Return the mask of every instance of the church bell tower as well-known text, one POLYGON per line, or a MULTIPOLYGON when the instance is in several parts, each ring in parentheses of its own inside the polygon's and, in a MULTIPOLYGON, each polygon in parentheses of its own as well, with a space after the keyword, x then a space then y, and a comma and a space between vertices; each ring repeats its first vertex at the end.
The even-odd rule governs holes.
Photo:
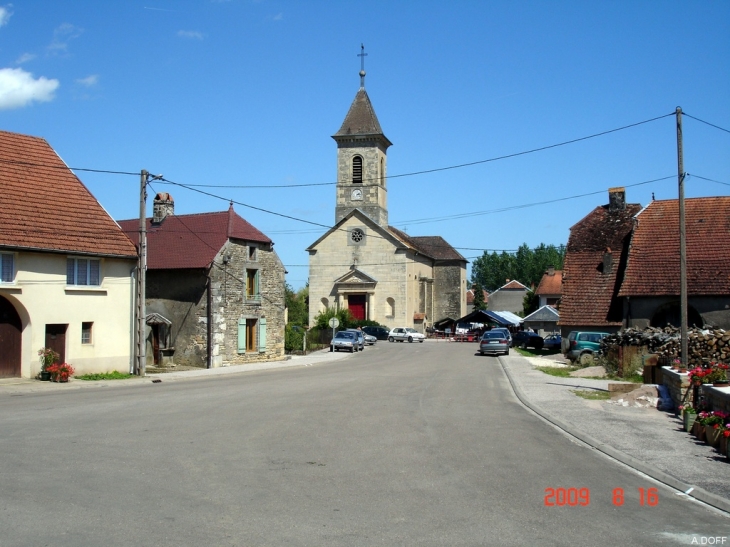
POLYGON ((386 175, 387 159, 387 149, 392 144, 384 135, 365 88, 364 46, 361 46, 361 58, 360 87, 340 129, 333 137, 337 144, 337 176, 335 222, 337 223, 353 210, 358 209, 383 228, 388 226, 386 175))

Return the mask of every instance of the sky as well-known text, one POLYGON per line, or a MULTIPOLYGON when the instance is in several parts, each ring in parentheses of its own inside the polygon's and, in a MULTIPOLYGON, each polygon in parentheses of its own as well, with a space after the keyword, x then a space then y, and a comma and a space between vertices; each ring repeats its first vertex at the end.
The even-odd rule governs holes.
POLYGON ((0 5, 0 129, 45 138, 70 168, 116 172, 75 171, 83 182, 115 220, 139 216, 139 172, 144 169, 175 184, 151 181, 147 208, 150 217, 155 192, 169 192, 174 198, 176 215, 226 210, 232 200, 236 212, 271 238, 288 272, 286 281, 296 290, 307 284, 309 246, 334 224, 337 147, 331 136, 338 131, 360 85, 361 43, 365 48, 365 86, 385 135, 394 145, 388 149, 388 204, 390 224, 414 236, 442 236, 471 262, 485 252, 516 250, 520 245, 567 244, 570 227, 607 199, 608 188, 624 185, 628 202, 646 205, 653 199, 678 198, 676 108, 682 107, 685 197, 724 196, 730 191, 730 1, 472 1, 106 0, 20 0, 0 5))

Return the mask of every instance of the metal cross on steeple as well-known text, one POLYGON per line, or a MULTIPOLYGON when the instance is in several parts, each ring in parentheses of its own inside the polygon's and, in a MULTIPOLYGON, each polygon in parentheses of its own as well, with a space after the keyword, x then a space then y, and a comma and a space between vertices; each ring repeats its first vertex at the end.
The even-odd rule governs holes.
POLYGON ((364 51, 364 46, 365 45, 361 44, 361 53, 357 55, 362 58, 361 59, 361 67, 360 74, 359 72, 361 82, 360 83, 360 87, 363 88, 365 87, 365 77, 366 73, 364 69, 364 57, 368 55, 364 51))

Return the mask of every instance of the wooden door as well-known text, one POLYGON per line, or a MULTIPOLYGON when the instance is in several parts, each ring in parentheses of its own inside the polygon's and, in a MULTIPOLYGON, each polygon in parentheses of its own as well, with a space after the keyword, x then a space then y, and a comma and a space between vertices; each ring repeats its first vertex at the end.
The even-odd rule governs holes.
POLYGON ((45 338, 46 339, 45 346, 55 351, 60 355, 59 360, 60 363, 66 363, 65 353, 67 324, 47 324, 45 338))
POLYGON ((355 320, 365 320, 366 316, 366 295, 362 294, 349 294, 348 297, 348 307, 355 320))
POLYGON ((20 377, 21 357, 22 337, 21 333, 22 327, 19 315, 10 301, 0 295, 0 378, 7 377, 20 377))

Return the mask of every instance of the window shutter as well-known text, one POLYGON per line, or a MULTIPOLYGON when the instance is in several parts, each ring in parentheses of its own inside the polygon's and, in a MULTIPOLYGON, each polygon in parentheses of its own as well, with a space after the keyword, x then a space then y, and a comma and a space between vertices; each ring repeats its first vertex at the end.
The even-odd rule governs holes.
POLYGON ((259 281, 259 276, 260 270, 257 269, 255 273, 254 284, 255 282, 255 295, 258 297, 260 294, 259 281))
POLYGON ((238 353, 240 354, 245 353, 246 347, 246 318, 239 318, 238 323, 238 353))
POLYGON ((266 319, 262 317, 259 321, 259 334, 258 338, 259 342, 259 352, 266 352, 266 319))

